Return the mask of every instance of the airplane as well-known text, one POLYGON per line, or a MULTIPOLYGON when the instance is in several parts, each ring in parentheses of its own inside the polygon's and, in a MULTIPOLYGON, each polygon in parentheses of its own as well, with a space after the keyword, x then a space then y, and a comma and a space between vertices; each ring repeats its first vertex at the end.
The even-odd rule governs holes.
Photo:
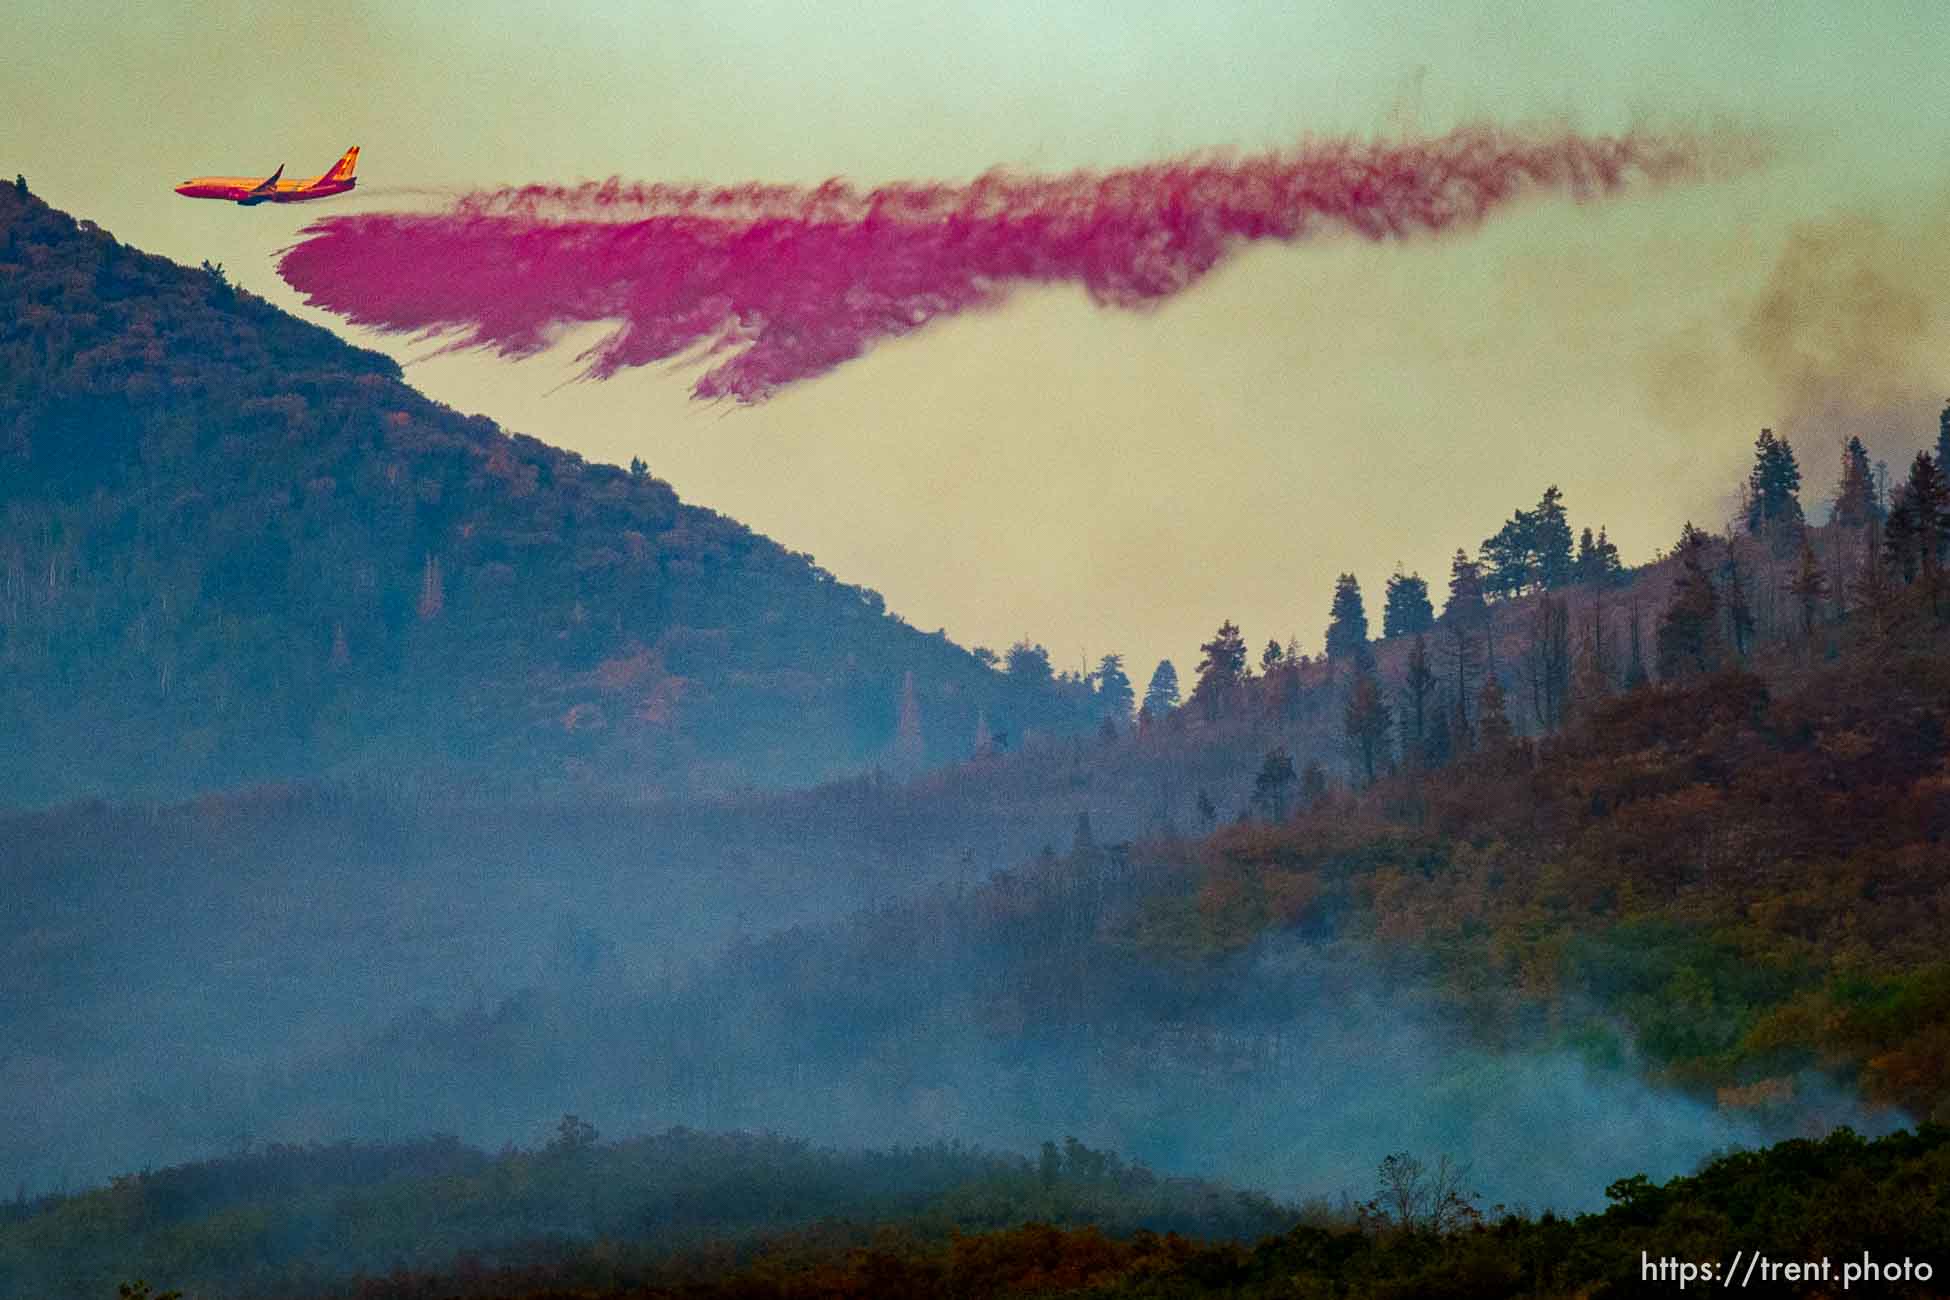
POLYGON ((328 197, 350 191, 356 186, 355 170, 360 148, 354 145, 326 173, 308 180, 282 181, 283 164, 268 177, 262 179, 237 177, 202 177, 191 179, 175 187, 175 192, 186 197, 229 200, 245 207, 267 202, 296 202, 328 197))

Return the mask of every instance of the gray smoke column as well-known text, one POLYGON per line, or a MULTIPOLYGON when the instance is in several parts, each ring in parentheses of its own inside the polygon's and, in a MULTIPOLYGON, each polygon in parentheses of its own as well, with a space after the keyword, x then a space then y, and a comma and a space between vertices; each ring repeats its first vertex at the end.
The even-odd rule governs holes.
POLYGON ((1557 193, 1581 201, 1614 195, 1632 185, 1703 180, 1759 161, 1756 142, 1730 133, 1631 132, 1607 137, 1468 126, 1431 139, 1374 141, 1326 140, 1255 156, 1203 155, 1120 170, 1041 177, 994 171, 966 184, 902 183, 861 190, 839 179, 814 187, 751 184, 727 188, 621 183, 526 187, 467 194, 444 212, 335 215, 309 226, 280 259, 279 273, 312 304, 379 330, 455 336, 449 346, 532 356, 575 325, 617 321, 616 331, 582 355, 590 379, 695 353, 712 361, 692 387, 695 398, 755 403, 861 355, 874 341, 904 335, 941 316, 999 305, 1015 285, 1079 282, 1099 305, 1146 308, 1194 284, 1242 244, 1265 239, 1288 243, 1335 230, 1378 242, 1469 228, 1525 195, 1557 193))

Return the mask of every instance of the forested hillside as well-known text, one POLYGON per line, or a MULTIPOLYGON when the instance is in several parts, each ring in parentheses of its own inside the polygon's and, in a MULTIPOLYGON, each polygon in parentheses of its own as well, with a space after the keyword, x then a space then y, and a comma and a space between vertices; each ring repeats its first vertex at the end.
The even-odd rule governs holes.
MULTIPOLYGON (((1547 1073, 1568 1057, 1600 1080, 1633 1079, 1700 1109, 1666 1115, 1690 1140, 1775 1134, 1950 1116, 1944 838, 1950 823, 1944 700, 1950 692, 1950 649, 1934 544, 1902 562, 1933 458, 1921 457, 1911 483, 1859 523, 1767 531, 1765 518, 1730 539, 1688 529, 1674 555, 1619 586, 1547 586, 1452 610, 1431 629, 1459 646, 1468 708, 1426 707, 1423 737, 1453 717, 1447 745, 1416 744, 1411 637, 1298 666, 1236 677, 1208 715, 1199 702, 1072 752, 974 763, 917 786, 990 788, 1037 773, 1088 812, 1118 770, 1157 776, 1267 737, 1284 699, 1315 744, 1337 723, 1343 748, 1320 762, 1236 761, 1220 792, 1245 815, 1203 835, 1183 826, 1112 843, 1079 817, 1066 853, 881 905, 845 924, 745 940, 691 980, 641 995, 598 983, 507 1003, 487 1015, 419 1018, 331 1064, 367 1106, 405 1086, 388 1061, 447 1071, 460 1089, 543 1079, 572 1061, 606 1113, 641 1121, 792 1122, 834 1139, 875 1126, 989 1134, 1069 1124, 1148 1157, 1191 1149, 1210 1162, 1252 1158, 1236 1127, 1262 1151, 1367 1129, 1369 1098, 1433 1094, 1464 1110, 1551 1091, 1547 1073), (1408 1035, 1413 1044, 1376 1077, 1334 1009, 1408 1035), (1506 705, 1553 663, 1569 682, 1555 716, 1506 705), (1740 587, 1748 568, 1792 575, 1768 618, 1740 587), (1228 1098, 1228 1122, 1183 1126, 1192 1095, 1215 1086, 1228 1098), (709 1038, 709 1060, 638 1051, 633 1045, 709 1038), (1567 607, 1592 634, 1550 652, 1567 607), (1305 1117, 1278 1108, 1302 1085, 1316 1089, 1305 1117), (1816 547, 1853 565, 1832 586, 1816 547), (1370 732, 1363 711, 1380 705, 1391 725, 1370 732), (546 1042, 530 1067, 508 1050, 546 1042)), ((259 1097, 267 1106, 314 1107, 344 1095, 338 1085, 296 1076, 259 1097)))
POLYGON ((173 1278, 171 1296, 442 1300, 470 1297, 636 1298, 895 1296, 1330 1296, 1361 1300, 1431 1296, 1621 1297, 1740 1282, 1764 1295, 1935 1297, 1950 1236, 1950 1129, 1934 1125, 1869 1141, 1849 1131, 1714 1157, 1692 1175, 1664 1180, 1621 1174, 1604 1188, 1607 1209, 1573 1217, 1481 1202, 1457 1166, 1394 1151, 1339 1202, 1294 1206, 1208 1182, 1164 1178, 1072 1139, 1044 1142, 1035 1159, 946 1146, 842 1154, 779 1138, 682 1132, 612 1144, 571 1114, 545 1145, 492 1157, 446 1138, 413 1143, 284 1147, 130 1176, 86 1195, 0 1206, 0 1286, 52 1300, 158 1296, 143 1278, 173 1278))
POLYGON ((1285 1228, 1299 1211, 1263 1196, 1205 1181, 1167 1178, 1076 1142, 1046 1144, 1039 1160, 952 1144, 845 1153, 770 1134, 705 1134, 679 1129, 624 1142, 603 1142, 594 1126, 569 1114, 540 1143, 492 1156, 446 1137, 412 1142, 288 1145, 136 1174, 87 1194, 0 1205, 0 1292, 59 1300, 94 1300, 132 1274, 170 1278, 197 1296, 310 1296, 359 1276, 430 1280, 459 1262, 476 1282, 503 1269, 540 1274, 711 1273, 785 1246, 818 1252, 887 1238, 884 1224, 935 1242, 957 1229, 1004 1228, 1035 1221, 1120 1232, 1183 1232, 1217 1240, 1249 1239, 1285 1228), (593 1237, 609 1241, 601 1263, 585 1257, 581 1244, 593 1237))
POLYGON ((1748 663, 1616 689, 1541 738, 1493 734, 1441 764, 1400 765, 1364 787, 1340 781, 1202 838, 1166 834, 1107 844, 1079 821, 1066 848, 985 879, 952 877, 918 894, 863 879, 873 903, 851 919, 736 937, 724 955, 670 973, 629 927, 628 876, 586 872, 591 930, 543 968, 544 935, 530 940, 528 991, 470 1008, 428 1008, 350 1042, 253 1072, 206 1073, 201 1092, 259 1133, 301 1134, 425 1131, 464 1116, 472 1133, 504 1132, 511 1118, 568 1103, 619 1132, 675 1123, 771 1127, 843 1144, 890 1136, 1007 1142, 1051 1130, 1262 1185, 1340 1177, 1388 1145, 1450 1142, 1465 1123, 1486 1187, 1551 1203, 1593 1187, 1601 1159, 1668 1174, 1708 1148, 1849 1124, 1882 1127, 1947 1115, 1945 917, 1944 637, 1914 586, 1891 604, 1883 633, 1868 619, 1832 626, 1834 658, 1788 641, 1748 663), (1515 1133, 1593 1105, 1638 1116, 1630 1131, 1531 1162, 1515 1133))
POLYGON ((1687 525, 1669 554, 1637 571, 1622 570, 1587 530, 1575 552, 1554 489, 1483 543, 1477 560, 1458 550, 1443 615, 1390 584, 1391 644, 1371 649, 1353 578, 1335 592, 1324 663, 1285 665, 1270 650, 1258 678, 1242 669, 1236 632, 1209 643, 1188 726, 1307 701, 1340 724, 1340 765, 1303 771, 1279 748, 1232 783, 1243 823, 1207 840, 1179 900, 1148 904, 1131 934, 1158 952, 1213 955, 1245 950, 1271 931, 1311 925, 1429 957, 1458 1019, 1503 1042, 1558 1034, 1734 1109, 1795 1110, 1836 1081, 1874 1103, 1941 1120, 1950 1114, 1950 972, 1941 955, 1950 925, 1950 746, 1945 710, 1950 691, 1950 492, 1937 466, 1950 459, 1950 409, 1934 439, 1890 486, 1857 439, 1837 440, 1839 468, 1823 506, 1802 506, 1802 470, 1789 441, 1763 429, 1737 514, 1724 535, 1687 525))
POLYGON ((1767 1294, 1821 1297, 1852 1292, 1898 1297, 1942 1295, 1942 1261, 1950 1243, 1950 1131, 1938 1126, 1868 1141, 1848 1131, 1715 1158, 1693 1175, 1656 1183, 1641 1176, 1620 1177, 1605 1188, 1609 1209, 1575 1217, 1480 1206, 1454 1180, 1454 1169, 1400 1151, 1378 1160, 1370 1198, 1343 1203, 1337 1215, 1315 1210, 1282 1231, 1251 1242, 1036 1222, 1009 1229, 956 1233, 946 1240, 899 1222, 864 1244, 833 1232, 783 1239, 753 1259, 633 1261, 597 1247, 525 1266, 372 1279, 360 1289, 361 1300, 414 1300, 434 1296, 541 1296, 636 1297, 765 1297, 782 1300, 840 1295, 975 1297, 1024 1295, 1306 1297, 1390 1300, 1435 1296, 1465 1298, 1654 1296, 1713 1284, 1767 1294))
POLYGON ((141 253, 10 185, 0 190, 0 654, 3 799, 17 806, 80 796, 155 797, 298 776, 432 772, 503 788, 600 786, 648 796, 807 783, 877 766, 902 774, 969 753, 981 725, 1017 735, 1091 726, 1089 692, 1036 673, 1002 674, 939 635, 921 634, 884 609, 881 599, 715 513, 685 505, 646 469, 598 465, 435 404, 402 383, 396 366, 230 287, 220 268, 190 269, 141 253))
POLYGON ((1400 1152, 1379 1161, 1373 1198, 1346 1205, 1339 1217, 1316 1214, 1253 1243, 1041 1223, 939 1238, 901 1224, 862 1244, 832 1233, 784 1239, 750 1260, 633 1262, 601 1247, 497 1271, 470 1268, 432 1276, 404 1273, 364 1283, 361 1300, 420 1300, 428 1296, 631 1298, 761 1297, 783 1300, 841 1295, 930 1297, 1095 1296, 1345 1297, 1349 1300, 1555 1298, 1653 1296, 1712 1285, 1770 1295, 1931 1297, 1942 1294, 1940 1262, 1950 1248, 1950 1131, 1937 1127, 1867 1142, 1849 1131, 1716 1159, 1692 1176, 1659 1182, 1623 1176, 1607 1186, 1608 1210, 1574 1217, 1478 1207, 1445 1176, 1449 1171, 1400 1152))

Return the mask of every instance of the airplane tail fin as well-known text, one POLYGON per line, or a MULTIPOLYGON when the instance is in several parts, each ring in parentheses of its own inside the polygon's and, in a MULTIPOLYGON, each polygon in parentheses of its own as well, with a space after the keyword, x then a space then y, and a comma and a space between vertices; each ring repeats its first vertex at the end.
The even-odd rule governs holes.
POLYGON ((352 179, 357 163, 360 148, 355 145, 347 150, 328 172, 321 179, 321 183, 336 183, 352 179))

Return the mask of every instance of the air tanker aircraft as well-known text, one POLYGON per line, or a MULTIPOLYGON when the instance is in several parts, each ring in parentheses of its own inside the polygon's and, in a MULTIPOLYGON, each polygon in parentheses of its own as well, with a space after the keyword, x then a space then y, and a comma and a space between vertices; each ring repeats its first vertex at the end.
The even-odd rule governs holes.
POLYGON ((360 148, 355 145, 348 150, 328 172, 308 180, 282 181, 283 164, 267 178, 221 177, 198 177, 178 185, 175 192, 186 197, 229 200, 245 207, 266 202, 296 202, 328 197, 350 191, 357 185, 354 173, 360 148))

